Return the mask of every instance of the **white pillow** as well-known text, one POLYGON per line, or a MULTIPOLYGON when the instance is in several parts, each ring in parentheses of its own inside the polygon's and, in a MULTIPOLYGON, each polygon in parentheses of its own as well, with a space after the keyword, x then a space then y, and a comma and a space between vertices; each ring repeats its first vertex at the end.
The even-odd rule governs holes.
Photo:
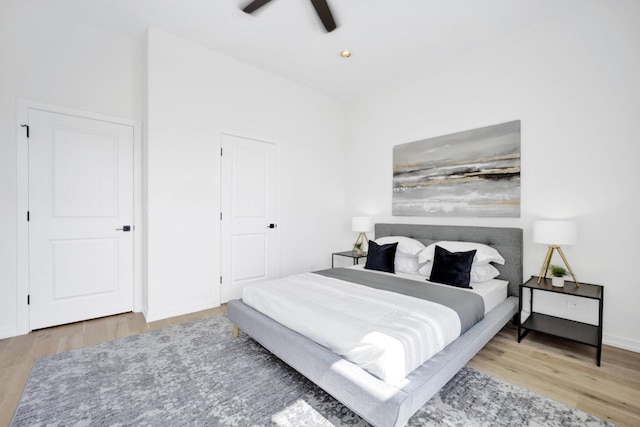
POLYGON ((410 255, 416 255, 424 249, 426 246, 419 241, 408 237, 402 236, 388 236, 375 239, 375 242, 380 245, 394 243, 398 243, 396 254, 398 252, 410 255))
POLYGON ((405 273, 410 273, 415 274, 418 270, 419 267, 417 255, 410 255, 400 252, 396 252, 394 263, 394 269, 396 273, 400 272, 405 273))
POLYGON ((494 279, 500 275, 500 272, 497 268, 490 264, 482 265, 472 266, 470 274, 470 282, 483 282, 494 279))
MULTIPOLYGON (((500 274, 499 270, 491 264, 477 265, 474 263, 472 266, 470 273, 470 282, 476 282, 476 283, 489 281, 499 276, 500 274)), ((431 274, 431 270, 433 266, 433 261, 429 261, 423 265, 419 268, 418 273, 425 276, 429 278, 431 274)))
POLYGON ((418 264, 420 265, 418 272, 420 274, 429 278, 430 276, 433 265, 433 261, 428 261, 422 265, 418 264))
POLYGON ((506 262, 497 250, 489 246, 482 244, 473 242, 451 241, 440 241, 428 246, 419 253, 419 263, 422 264, 429 261, 433 261, 434 258, 435 246, 439 246, 451 252, 464 252, 476 249, 476 253, 474 257, 473 265, 486 265, 492 262, 502 265, 506 262))

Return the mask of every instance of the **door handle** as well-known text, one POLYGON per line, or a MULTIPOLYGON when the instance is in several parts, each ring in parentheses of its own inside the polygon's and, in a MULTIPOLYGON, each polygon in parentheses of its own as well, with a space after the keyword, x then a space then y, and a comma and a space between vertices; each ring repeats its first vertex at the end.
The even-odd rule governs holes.
POLYGON ((121 228, 117 228, 116 231, 130 232, 132 228, 133 227, 129 225, 125 225, 121 228))
POLYGON ((268 225, 267 228, 268 228, 272 229, 277 228, 277 224, 272 223, 268 225))

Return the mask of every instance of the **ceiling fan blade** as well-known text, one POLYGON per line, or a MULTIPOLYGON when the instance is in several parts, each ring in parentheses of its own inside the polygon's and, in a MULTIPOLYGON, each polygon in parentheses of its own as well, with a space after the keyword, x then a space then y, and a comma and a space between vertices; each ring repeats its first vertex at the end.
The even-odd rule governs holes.
POLYGON ((326 0, 310 0, 315 9, 327 32, 330 32, 337 28, 331 11, 326 0))
POLYGON ((272 0, 254 0, 242 9, 243 11, 247 13, 251 13, 263 6, 271 1, 272 0))

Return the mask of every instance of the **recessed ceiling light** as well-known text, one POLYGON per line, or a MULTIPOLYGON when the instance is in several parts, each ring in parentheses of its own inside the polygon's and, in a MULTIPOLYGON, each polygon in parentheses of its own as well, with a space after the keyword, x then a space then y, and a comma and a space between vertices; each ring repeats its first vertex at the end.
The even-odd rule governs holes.
POLYGON ((349 58, 352 54, 350 50, 344 50, 340 52, 340 56, 344 58, 349 58))

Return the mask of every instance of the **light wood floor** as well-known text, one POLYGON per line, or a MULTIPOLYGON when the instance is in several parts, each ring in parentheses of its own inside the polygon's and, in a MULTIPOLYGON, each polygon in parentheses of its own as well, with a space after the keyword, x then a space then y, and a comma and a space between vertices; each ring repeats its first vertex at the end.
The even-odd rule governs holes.
MULTIPOLYGON (((531 332, 521 343, 517 344, 515 327, 507 326, 479 353, 469 362, 469 366, 604 419, 608 419, 622 426, 640 426, 640 354, 604 346, 602 358, 602 365, 599 369, 595 363, 595 349, 531 332)), ((227 312, 224 306, 218 308, 147 324, 140 313, 130 313, 40 330, 23 336, 0 340, 0 427, 9 424, 35 359, 44 356, 207 317, 227 312)))

